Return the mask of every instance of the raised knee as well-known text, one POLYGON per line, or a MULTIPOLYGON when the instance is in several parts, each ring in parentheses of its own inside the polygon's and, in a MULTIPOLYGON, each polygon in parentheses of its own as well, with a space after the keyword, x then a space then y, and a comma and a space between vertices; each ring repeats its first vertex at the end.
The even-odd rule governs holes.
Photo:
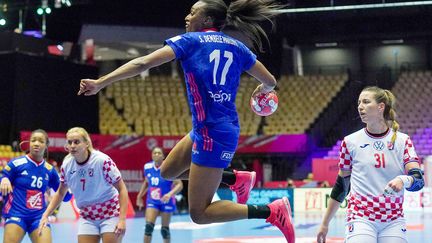
POLYGON ((205 215, 204 212, 195 210, 190 210, 190 216, 193 222, 197 224, 207 224, 211 223, 205 215))
POLYGON ((165 159, 160 168, 160 171, 161 177, 165 179, 165 180, 169 180, 172 181, 177 179, 178 173, 174 168, 167 166, 168 163, 165 163, 165 159))

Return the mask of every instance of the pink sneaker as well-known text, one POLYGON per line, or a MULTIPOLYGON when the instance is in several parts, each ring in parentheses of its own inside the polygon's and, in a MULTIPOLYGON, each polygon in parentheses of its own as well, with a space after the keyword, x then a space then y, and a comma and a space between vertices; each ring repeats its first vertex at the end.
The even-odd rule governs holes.
POLYGON ((275 200, 275 201, 267 205, 270 208, 271 212, 270 216, 267 218, 266 222, 270 223, 275 226, 279 228, 279 229, 284 235, 288 243, 295 243, 295 235, 294 226, 292 222, 291 211, 290 204, 287 197, 283 197, 282 199, 275 200))
POLYGON ((236 193, 237 197, 237 202, 241 204, 245 204, 249 198, 250 192, 254 186, 255 184, 256 176, 256 172, 240 171, 233 170, 234 173, 236 177, 236 181, 234 185, 230 186, 230 189, 236 193))

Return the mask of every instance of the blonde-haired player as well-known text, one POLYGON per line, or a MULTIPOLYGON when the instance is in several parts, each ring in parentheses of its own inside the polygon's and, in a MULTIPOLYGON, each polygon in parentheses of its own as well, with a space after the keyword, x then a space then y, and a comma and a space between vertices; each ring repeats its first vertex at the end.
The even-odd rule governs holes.
POLYGON ((422 173, 419 167, 419 160, 409 136, 398 131, 399 126, 395 119, 396 114, 394 109, 395 97, 390 91, 374 86, 363 89, 358 100, 358 110, 361 120, 366 124, 366 128, 357 131, 344 138, 340 149, 339 174, 331 195, 330 203, 318 233, 317 242, 325 242, 329 223, 347 194, 349 190, 346 229, 346 243, 406 243, 406 226, 402 208, 404 192, 404 188, 410 191, 418 191, 425 185, 422 173))
POLYGON ((121 242, 122 237, 125 232, 126 223, 125 222, 128 199, 128 194, 127 189, 121 177, 120 172, 110 157, 102 152, 94 150, 92 144, 91 140, 86 130, 80 127, 73 127, 66 133, 67 143, 66 147, 69 153, 65 158, 61 167, 60 186, 42 217, 39 227, 40 232, 48 222, 48 217, 56 208, 68 190, 70 188, 75 197, 76 203, 80 211, 80 215, 78 231, 78 243, 95 243, 99 242, 101 237, 104 243, 108 243, 121 242))

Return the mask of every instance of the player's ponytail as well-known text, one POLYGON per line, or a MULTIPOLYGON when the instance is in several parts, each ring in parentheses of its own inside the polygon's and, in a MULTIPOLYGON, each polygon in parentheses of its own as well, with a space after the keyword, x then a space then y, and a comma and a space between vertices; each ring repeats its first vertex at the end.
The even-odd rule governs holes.
POLYGON ((268 44, 269 42, 267 35, 259 23, 263 21, 269 21, 274 28, 274 24, 271 18, 279 14, 276 10, 281 9, 283 5, 278 4, 271 0, 238 0, 232 2, 229 6, 227 12, 227 26, 232 26, 238 30, 243 33, 257 46, 259 51, 263 51, 262 42, 262 38, 264 38, 268 44))
POLYGON ((391 139, 391 143, 394 144, 396 140, 396 134, 399 128, 399 124, 396 120, 396 112, 394 108, 396 99, 394 95, 388 90, 384 90, 385 95, 387 102, 384 102, 386 106, 386 108, 384 112, 384 116, 385 120, 389 123, 389 127, 393 128, 394 133, 391 139))
POLYGON ((265 21, 269 21, 273 27, 273 23, 271 18, 279 14, 281 14, 275 10, 281 9, 284 5, 277 4, 272 0, 239 0, 231 2, 228 7, 222 0, 199 0, 207 5, 204 6, 205 15, 212 18, 214 27, 222 31, 226 26, 231 26, 243 33, 257 46, 260 51, 262 51, 262 37, 269 43, 267 35, 262 27, 260 26, 260 22, 265 21))

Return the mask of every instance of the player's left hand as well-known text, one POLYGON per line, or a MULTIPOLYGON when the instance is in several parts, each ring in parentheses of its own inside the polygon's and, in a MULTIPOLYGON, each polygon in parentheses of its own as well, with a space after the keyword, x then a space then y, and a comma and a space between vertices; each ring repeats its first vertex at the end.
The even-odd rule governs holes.
POLYGON ((404 186, 403 182, 400 178, 396 177, 397 178, 392 179, 387 185, 384 190, 384 195, 387 196, 395 195, 396 194, 402 190, 404 186))
POLYGON ((41 236, 44 229, 45 228, 46 228, 49 223, 48 217, 45 217, 43 215, 39 222, 38 231, 38 235, 41 236))
POLYGON ((114 232, 117 236, 118 237, 125 234, 126 228, 126 223, 124 219, 120 219, 116 226, 115 230, 114 231, 114 232))
POLYGON ((171 195, 167 194, 163 195, 161 199, 160 198, 161 202, 166 203, 168 203, 171 198, 171 195))

